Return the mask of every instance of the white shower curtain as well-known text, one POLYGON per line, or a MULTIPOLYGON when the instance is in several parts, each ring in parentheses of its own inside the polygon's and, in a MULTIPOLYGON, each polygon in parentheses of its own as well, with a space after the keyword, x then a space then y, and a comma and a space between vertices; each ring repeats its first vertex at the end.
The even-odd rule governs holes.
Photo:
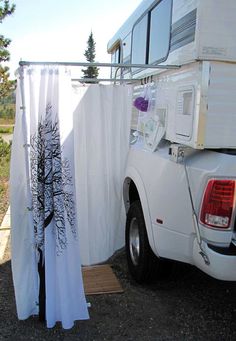
POLYGON ((84 294, 80 263, 79 240, 77 225, 76 205, 74 185, 74 148, 73 125, 73 105, 74 101, 70 79, 64 68, 48 67, 25 67, 21 69, 17 90, 17 98, 16 121, 12 149, 11 172, 12 252, 12 267, 18 317, 24 319, 39 313, 45 303, 46 322, 48 327, 53 327, 57 321, 61 321, 64 328, 71 328, 75 320, 88 319, 87 305, 84 294), (46 299, 43 297, 45 283, 46 299), (38 274, 39 267, 40 281, 38 274))
POLYGON ((124 246, 124 239, 125 215, 122 197, 123 183, 128 152, 132 101, 132 88, 127 85, 91 85, 80 102, 74 114, 75 161, 76 185, 79 234, 80 238, 81 259, 82 265, 94 264, 106 261, 115 251, 124 246))
POLYGON ((73 327, 74 320, 89 319, 83 286, 80 263, 85 265, 100 263, 108 259, 113 253, 124 245, 125 214, 122 199, 122 187, 128 153, 132 95, 131 87, 124 85, 92 85, 72 88, 70 76, 63 67, 28 66, 21 69, 17 90, 16 119, 12 149, 11 174, 12 267, 18 317, 23 320, 38 313, 43 320, 45 310, 47 326, 52 327, 57 321, 61 321, 64 328, 73 327))

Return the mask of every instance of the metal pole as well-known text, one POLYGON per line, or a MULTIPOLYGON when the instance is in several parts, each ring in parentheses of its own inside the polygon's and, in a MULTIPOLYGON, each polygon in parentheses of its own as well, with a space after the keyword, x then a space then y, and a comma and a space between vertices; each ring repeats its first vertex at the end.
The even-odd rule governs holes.
POLYGON ((20 61, 19 64, 20 66, 41 65, 52 65, 65 66, 69 66, 74 67, 72 66, 102 67, 110 67, 125 68, 129 68, 150 69, 177 69, 181 67, 177 65, 161 65, 141 64, 134 64, 114 63, 96 63, 98 62, 93 63, 83 62, 41 62, 33 61, 35 62, 27 61, 20 61))
POLYGON ((73 81, 84 83, 91 82, 95 83, 100 82, 112 82, 110 81, 116 82, 120 82, 118 81, 129 83, 137 81, 139 81, 141 80, 136 78, 128 79, 123 79, 107 78, 79 78, 77 79, 75 78, 70 80, 73 81))

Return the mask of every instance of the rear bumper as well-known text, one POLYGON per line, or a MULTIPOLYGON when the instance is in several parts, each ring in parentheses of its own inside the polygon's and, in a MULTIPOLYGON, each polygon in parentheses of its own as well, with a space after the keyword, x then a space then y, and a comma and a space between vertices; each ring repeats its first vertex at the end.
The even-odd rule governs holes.
POLYGON ((203 258, 199 252, 199 247, 197 242, 195 238, 193 250, 193 261, 196 266, 203 271, 209 275, 215 278, 220 280, 231 281, 236 281, 236 255, 227 255, 217 252, 209 247, 204 241, 203 244, 203 248, 209 260, 210 264, 208 266, 205 262, 203 258))

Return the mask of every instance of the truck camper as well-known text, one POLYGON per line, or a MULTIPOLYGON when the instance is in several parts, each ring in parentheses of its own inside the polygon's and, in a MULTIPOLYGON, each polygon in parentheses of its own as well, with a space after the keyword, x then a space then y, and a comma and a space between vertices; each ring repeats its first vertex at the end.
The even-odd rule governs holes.
POLYGON ((236 281, 236 210, 235 206, 236 178, 236 20, 236 0, 223 1, 219 0, 144 0, 108 43, 108 49, 113 63, 120 63, 120 68, 112 68, 111 73, 113 77, 132 80, 133 88, 133 108, 131 124, 130 147, 127 167, 123 190, 124 201, 127 213, 126 232, 126 250, 129 269, 133 277, 139 282, 148 281, 154 272, 160 277, 169 271, 171 259, 191 264, 196 266, 214 278, 232 281, 236 281))

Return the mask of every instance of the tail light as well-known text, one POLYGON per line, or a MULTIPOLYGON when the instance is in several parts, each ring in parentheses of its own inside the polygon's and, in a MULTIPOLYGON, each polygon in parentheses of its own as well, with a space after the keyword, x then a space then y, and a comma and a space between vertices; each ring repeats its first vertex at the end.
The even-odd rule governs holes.
POLYGON ((226 229, 230 227, 231 220, 233 209, 234 204, 235 186, 235 180, 210 180, 207 184, 204 195, 201 208, 200 218, 200 222, 205 225, 215 228, 226 229))

